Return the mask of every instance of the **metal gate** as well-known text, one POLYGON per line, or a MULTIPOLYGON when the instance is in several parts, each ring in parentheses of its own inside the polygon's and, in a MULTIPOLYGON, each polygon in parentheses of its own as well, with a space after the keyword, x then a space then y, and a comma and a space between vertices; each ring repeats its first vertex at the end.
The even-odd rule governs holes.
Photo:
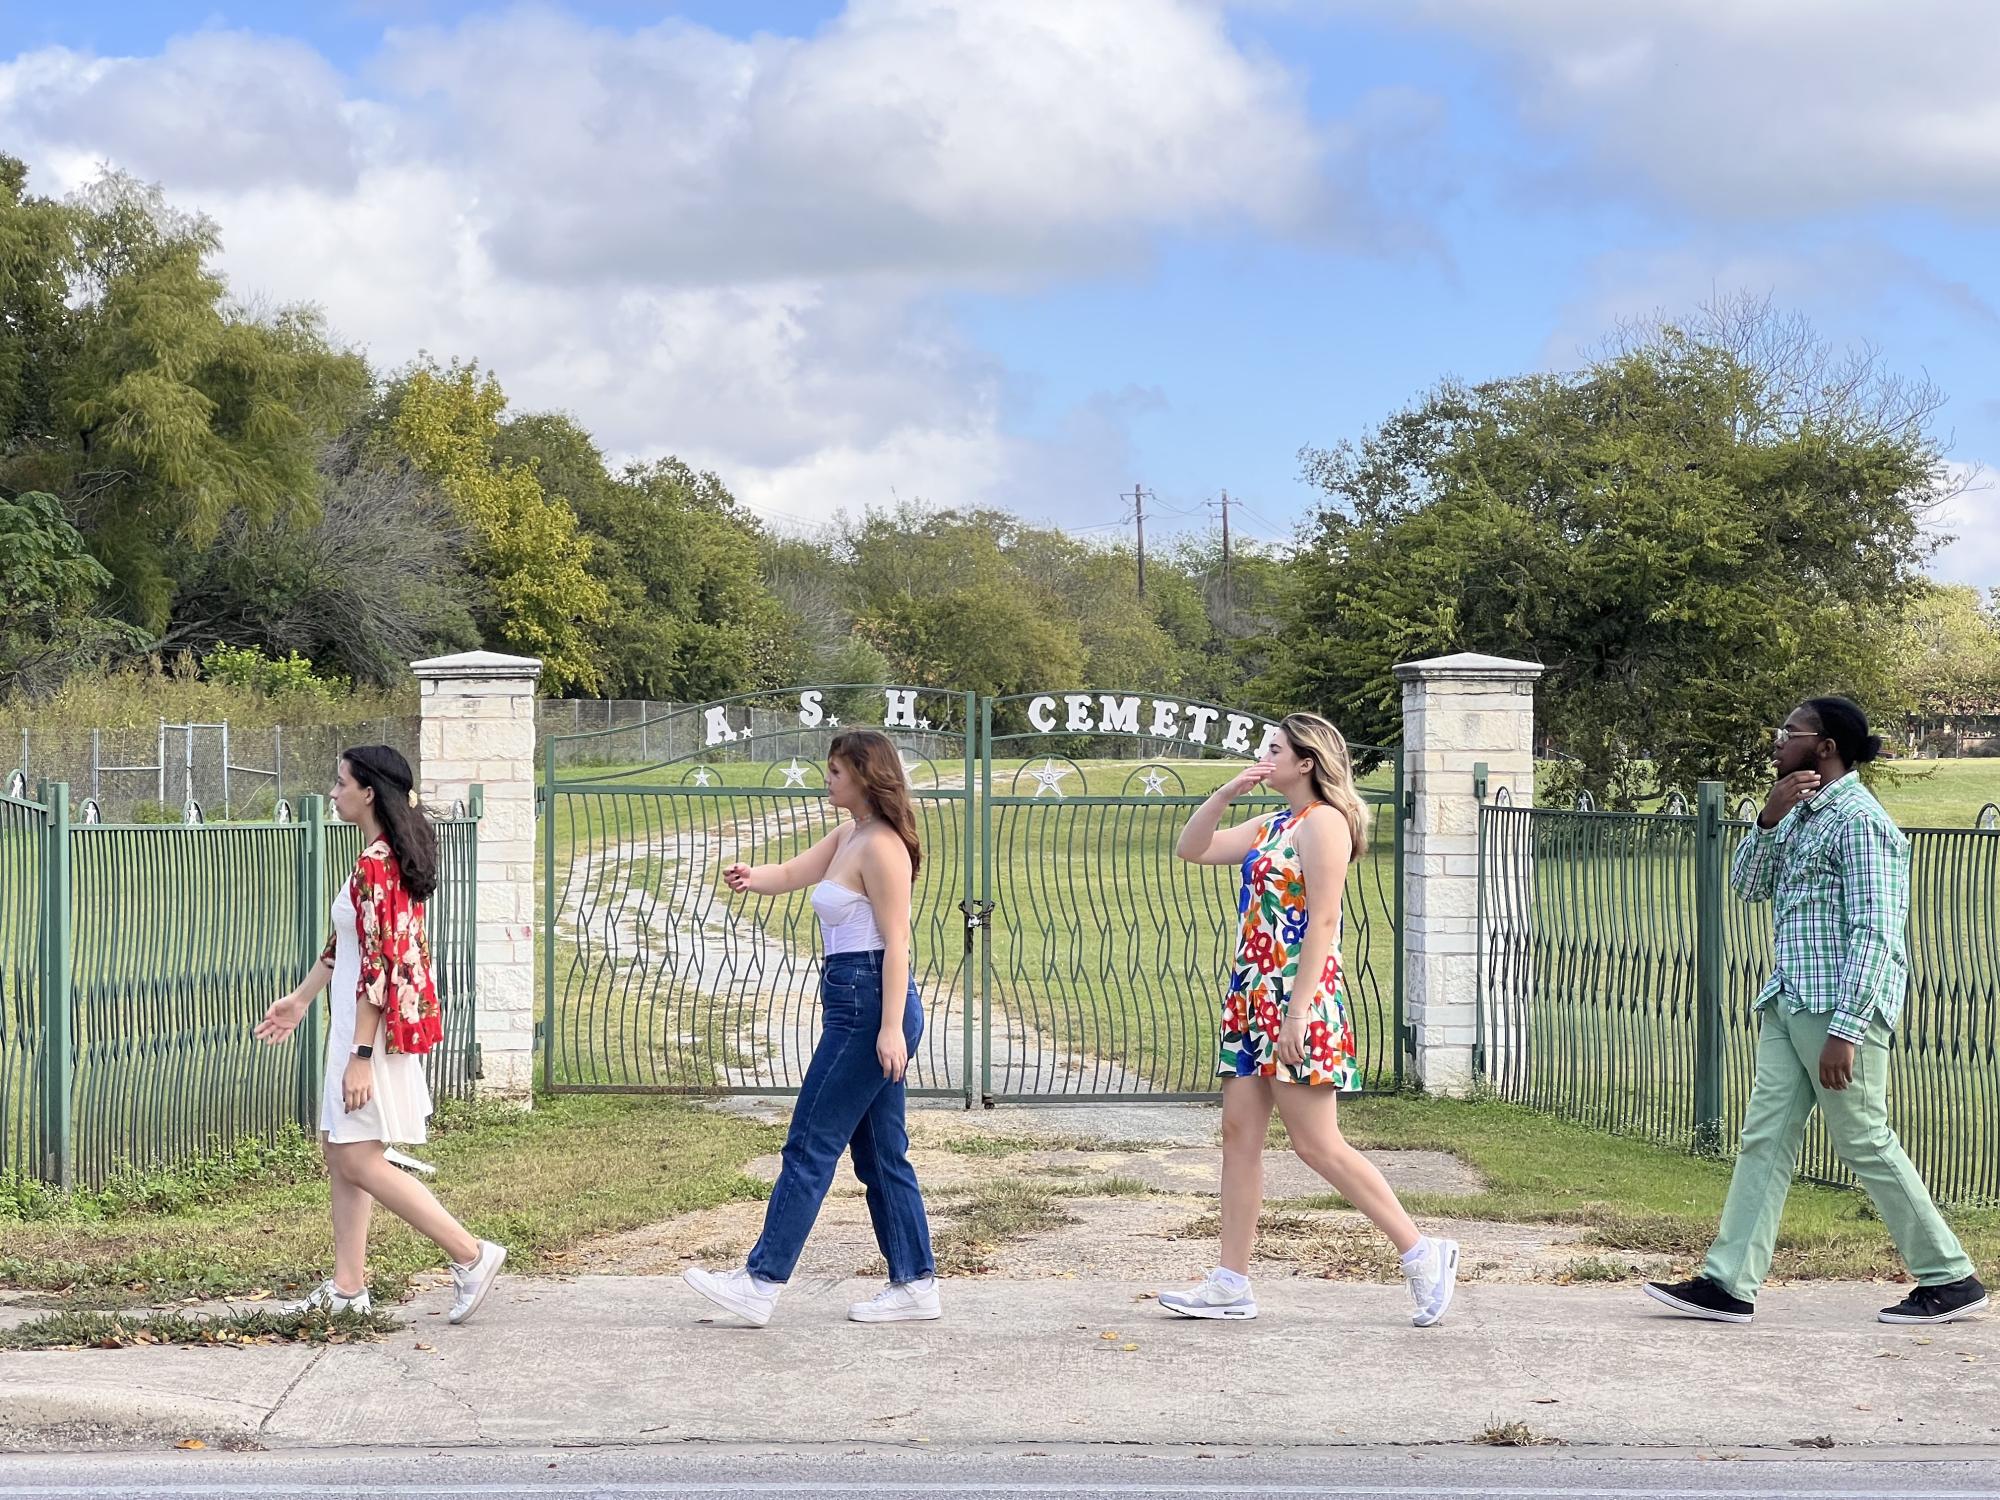
MULTIPOLYGON (((641 724, 547 738, 542 748, 542 1081, 550 1091, 790 1094, 798 1089, 818 1031, 818 937, 807 891, 738 899, 720 881, 728 863, 775 863, 804 850, 838 823, 824 789, 824 748, 842 726, 883 728, 903 753, 925 857, 913 898, 914 968, 927 1023, 909 1075, 911 1092, 968 1102, 1182 1099, 1215 1093, 1216 1014, 1233 950, 1236 871, 1175 860, 1172 846, 1188 813, 1255 752, 1270 721, 1216 706, 1150 694, 1077 692, 987 698, 915 687, 869 685, 763 692, 670 711, 641 724)), ((1372 855, 1354 865, 1344 906, 1344 949, 1358 1046, 1370 1092, 1400 1087, 1405 1047, 1401 1013, 1402 771, 1396 752, 1356 747, 1363 800, 1377 813, 1372 855)))

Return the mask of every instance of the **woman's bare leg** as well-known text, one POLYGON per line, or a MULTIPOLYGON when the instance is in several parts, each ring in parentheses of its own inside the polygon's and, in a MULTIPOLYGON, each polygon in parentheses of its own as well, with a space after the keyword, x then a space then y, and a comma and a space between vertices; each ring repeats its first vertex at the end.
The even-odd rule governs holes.
POLYGON ((1263 1151, 1272 1110, 1272 1089, 1269 1080, 1258 1077, 1227 1078, 1223 1085, 1222 1154, 1220 1206, 1221 1232, 1221 1267, 1247 1276, 1263 1201, 1263 1151))
POLYGON ((352 1184, 440 1247, 456 1264, 470 1264, 479 1255, 478 1242, 441 1204, 426 1186, 387 1162, 381 1141, 344 1143, 329 1148, 338 1155, 342 1169, 352 1184))
POLYGON ((1365 1156, 1347 1143, 1338 1126, 1337 1093, 1333 1087, 1300 1085, 1287 1082, 1273 1083, 1272 1092, 1295 1153, 1391 1239, 1399 1253, 1407 1253, 1421 1243, 1421 1234, 1380 1171, 1365 1156))
POLYGON ((344 1168, 340 1147, 322 1141, 329 1176, 335 1257, 334 1282, 336 1289, 350 1295, 366 1289, 366 1250, 373 1199, 350 1180, 344 1168))

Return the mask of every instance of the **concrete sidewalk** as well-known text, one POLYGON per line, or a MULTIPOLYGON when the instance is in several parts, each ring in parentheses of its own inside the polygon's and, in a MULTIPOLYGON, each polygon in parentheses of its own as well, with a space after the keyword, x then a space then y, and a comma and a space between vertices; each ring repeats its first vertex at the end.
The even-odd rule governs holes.
POLYGON ((1785 1448, 1801 1440, 2000 1449, 2000 1319, 1911 1331, 1873 1322, 1896 1289, 1862 1285, 1771 1288, 1750 1328, 1687 1322, 1654 1312, 1635 1287, 1471 1285, 1441 1328, 1412 1330, 1402 1288, 1297 1279, 1260 1281, 1261 1319, 1244 1325, 1176 1320, 1140 1296, 1158 1288, 1121 1281, 947 1281, 941 1323, 868 1327, 844 1321, 846 1304, 876 1289, 858 1281, 795 1284, 768 1329, 734 1327, 673 1278, 587 1276, 570 1282, 509 1277, 472 1325, 450 1328, 439 1289, 405 1308, 411 1328, 374 1345, 15 1353, 0 1357, 0 1424, 24 1433, 51 1424, 276 1447, 707 1441, 1367 1445, 1463 1442, 1508 1421, 1574 1444, 1785 1448))

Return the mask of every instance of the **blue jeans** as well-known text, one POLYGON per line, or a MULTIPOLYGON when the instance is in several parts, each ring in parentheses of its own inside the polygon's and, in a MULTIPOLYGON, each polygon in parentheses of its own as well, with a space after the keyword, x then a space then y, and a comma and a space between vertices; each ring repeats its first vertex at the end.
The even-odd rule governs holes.
MULTIPOLYGON (((833 954, 824 961, 821 985, 824 1026, 798 1096, 783 1149, 781 1170, 768 1203, 763 1230, 748 1259, 748 1270, 770 1281, 788 1282, 823 1202, 843 1150, 850 1151, 856 1175, 863 1184, 872 1225, 892 1282, 907 1282, 933 1274, 934 1261, 922 1196, 908 1156, 904 1082, 886 1080, 875 1050, 882 1014, 882 951, 833 954)), ((903 1034, 913 1056, 923 1031, 923 1013, 913 978, 904 1007, 903 1034)))

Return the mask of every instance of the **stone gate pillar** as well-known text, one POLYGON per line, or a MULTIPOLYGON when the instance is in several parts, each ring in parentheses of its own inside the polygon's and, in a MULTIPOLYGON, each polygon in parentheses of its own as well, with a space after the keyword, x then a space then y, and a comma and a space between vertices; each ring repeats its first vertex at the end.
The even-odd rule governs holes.
POLYGON ((1413 1032, 1416 1073, 1426 1091, 1458 1096, 1472 1091, 1477 1024, 1478 922, 1478 804, 1473 768, 1482 761, 1488 769, 1489 796, 1505 786, 1516 805, 1529 806, 1533 798, 1533 689, 1544 669, 1539 664, 1471 653, 1400 664, 1393 669, 1402 686, 1404 770, 1415 803, 1405 842, 1405 1016, 1413 1032))
POLYGON ((484 812, 478 827, 476 1039, 480 1050, 479 1095, 531 1103, 535 1054, 535 759, 536 685, 543 666, 540 660, 479 651, 413 663, 421 692, 420 795, 434 807, 447 807, 477 783, 484 787, 484 812))

